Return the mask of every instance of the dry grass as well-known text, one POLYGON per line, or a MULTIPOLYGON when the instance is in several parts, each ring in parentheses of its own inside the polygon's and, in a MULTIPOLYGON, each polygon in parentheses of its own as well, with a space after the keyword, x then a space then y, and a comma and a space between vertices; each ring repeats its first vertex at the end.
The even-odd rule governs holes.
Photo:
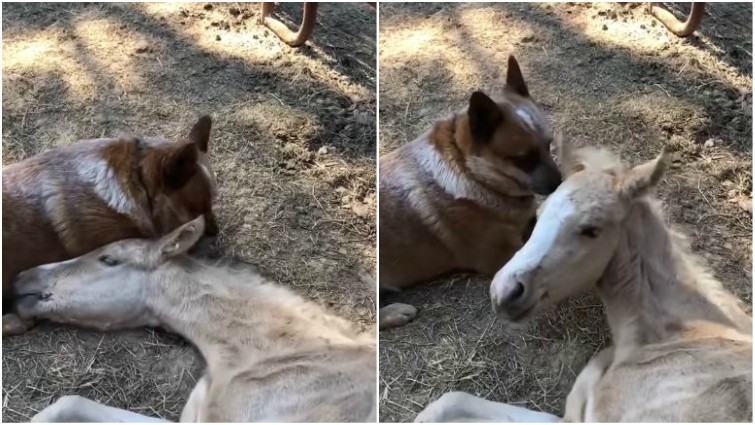
MULTIPOLYGON (((373 10, 362 4, 324 4, 320 8, 316 30, 307 46, 292 50, 256 22, 259 4, 13 4, 3 4, 3 163, 13 162, 54 146, 85 138, 129 133, 175 137, 185 133, 199 115, 210 112, 214 119, 211 153, 221 185, 217 209, 221 233, 212 247, 213 255, 254 264, 264 274, 320 302, 369 329, 374 326, 375 154, 375 18, 373 10), (234 17, 230 8, 241 9, 234 17)), ((118 407, 175 420, 204 366, 197 352, 180 338, 160 331, 140 330, 107 334, 46 324, 25 335, 3 340, 3 421, 24 421, 63 394, 79 394, 118 407)), ((277 15, 285 21, 298 22, 300 5, 284 5, 277 15)))
MULTIPOLYGON (((463 107, 470 93, 479 88, 491 90, 502 85, 507 55, 516 54, 532 94, 552 115, 554 124, 577 145, 607 144, 633 164, 653 157, 664 143, 675 148, 674 164, 660 191, 671 220, 689 235, 695 252, 705 257, 719 279, 750 306, 752 302, 751 270, 752 134, 752 6, 748 4, 710 4, 699 34, 683 41, 670 34, 637 4, 487 4, 381 4, 380 29, 380 148, 383 153, 422 134, 439 115, 463 107)), ((493 322, 487 293, 489 278, 458 275, 391 297, 418 306, 420 316, 407 326, 380 333, 380 421, 410 421, 428 403, 447 391, 458 390, 557 414, 563 413, 564 399, 583 364, 609 340, 598 299, 591 297, 573 300, 524 328, 510 329, 493 322)))

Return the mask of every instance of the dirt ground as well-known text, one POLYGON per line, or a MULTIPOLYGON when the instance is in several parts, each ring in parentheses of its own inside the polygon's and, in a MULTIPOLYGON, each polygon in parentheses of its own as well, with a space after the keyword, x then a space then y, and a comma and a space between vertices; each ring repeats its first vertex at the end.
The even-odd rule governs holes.
MULTIPOLYGON (((375 156, 376 68, 375 11, 364 4, 321 4, 315 33, 305 47, 293 50, 256 22, 260 4, 7 4, 3 5, 3 164, 8 164, 54 146, 85 138, 123 134, 177 136, 185 134, 199 116, 209 112, 214 120, 210 151, 219 178, 220 192, 216 209, 222 233, 214 244, 216 255, 254 264, 265 275, 327 305, 369 330, 375 330, 375 156)), ((36 412, 64 394, 78 394, 117 407, 176 421, 188 394, 204 368, 198 353, 179 337, 155 330, 102 333, 45 323, 23 336, 2 340, 2 419, 6 422, 27 421, 36 412)), ((277 16, 285 22, 299 22, 301 4, 280 6, 277 16)))
MULTIPOLYGON (((678 39, 657 22, 638 4, 380 4, 380 152, 385 152, 420 135, 441 115, 464 107, 472 90, 501 88, 507 55, 516 54, 534 98, 552 115, 554 125, 576 145, 606 145, 619 152, 626 161, 634 163, 654 157, 665 143, 676 150, 673 165, 659 190, 671 220, 689 235, 694 251, 706 259, 719 279, 751 308, 752 155, 752 4, 710 4, 700 30, 690 39, 678 39)), ((427 404, 449 390, 457 390, 562 415, 565 398, 575 378, 590 356, 610 341, 599 300, 591 296, 573 300, 523 328, 511 329, 494 319, 488 298, 489 277, 458 275, 404 292, 394 298, 417 305, 420 316, 407 326, 380 333, 380 421, 410 421, 427 404)), ((686 16, 687 10, 677 10, 677 16, 686 16)))

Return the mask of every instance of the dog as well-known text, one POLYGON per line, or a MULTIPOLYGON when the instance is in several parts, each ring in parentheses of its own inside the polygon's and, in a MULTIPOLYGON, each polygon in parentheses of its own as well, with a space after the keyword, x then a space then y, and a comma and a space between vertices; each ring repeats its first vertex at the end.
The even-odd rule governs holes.
MULTIPOLYGON (((561 183, 561 175, 550 153, 553 135, 545 115, 531 98, 516 58, 509 56, 506 81, 501 98, 495 101, 479 90, 472 94, 466 109, 436 122, 430 130, 411 142, 381 157, 379 180, 379 225, 380 229, 379 266, 381 292, 400 289, 454 271, 471 271, 492 275, 522 246, 534 224, 536 207, 535 194, 550 194, 561 183)), ((379 325, 381 329, 405 324, 417 314, 415 308, 406 304, 392 304, 380 309, 379 325)))
POLYGON ((2 281, 3 289, 3 336, 25 332, 32 324, 22 321, 11 312, 13 301, 12 281, 19 272, 40 265, 74 258, 101 246, 120 239, 158 237, 201 215, 205 215, 208 224, 206 235, 216 235, 218 230, 211 207, 217 191, 217 180, 209 160, 208 151, 211 123, 210 116, 204 116, 197 121, 185 139, 175 142, 159 138, 126 137, 85 140, 51 150, 2 168, 3 232, 2 281))

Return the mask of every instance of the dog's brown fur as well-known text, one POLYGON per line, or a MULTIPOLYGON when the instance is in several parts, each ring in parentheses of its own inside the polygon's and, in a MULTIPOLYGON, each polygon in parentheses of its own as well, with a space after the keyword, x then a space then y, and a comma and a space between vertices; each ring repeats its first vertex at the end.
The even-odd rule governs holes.
POLYGON ((13 300, 12 281, 17 272, 39 265, 70 259, 114 241, 127 238, 144 238, 161 236, 203 213, 208 220, 207 234, 216 234, 217 230, 212 211, 212 202, 216 188, 215 177, 206 157, 211 123, 210 117, 203 117, 194 125, 187 139, 176 143, 156 138, 127 138, 87 140, 48 151, 3 168, 2 194, 3 208, 3 334, 22 332, 24 327, 12 316, 5 317, 13 300))
MULTIPOLYGON (((480 91, 471 96, 468 109, 436 122, 432 129, 415 140, 380 158, 380 256, 379 260, 381 289, 398 289, 456 270, 469 270, 492 275, 521 247, 535 218, 534 193, 547 194, 554 190, 562 180, 548 148, 553 137, 544 115, 532 100, 515 59, 510 56, 506 84, 500 100, 496 103, 480 91)), ((381 309, 380 328, 402 324, 411 319, 413 312, 396 315, 396 311, 381 309)))

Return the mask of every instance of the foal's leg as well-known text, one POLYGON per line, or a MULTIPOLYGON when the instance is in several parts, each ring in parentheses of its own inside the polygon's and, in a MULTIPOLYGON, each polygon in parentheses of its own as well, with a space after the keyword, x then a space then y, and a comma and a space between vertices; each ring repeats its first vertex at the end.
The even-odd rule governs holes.
POLYGON ((393 327, 403 326, 410 321, 416 316, 417 312, 416 308, 410 305, 401 303, 394 303, 381 308, 379 311, 379 329, 385 329, 393 327))
POLYGON ((112 407, 78 396, 63 396, 54 403, 41 411, 32 418, 32 422, 168 422, 162 419, 150 417, 125 410, 112 407))
POLYGON ((480 421, 503 422, 560 422, 560 418, 550 414, 503 403, 494 402, 462 392, 449 392, 430 404, 416 417, 415 422, 471 422, 480 421))

